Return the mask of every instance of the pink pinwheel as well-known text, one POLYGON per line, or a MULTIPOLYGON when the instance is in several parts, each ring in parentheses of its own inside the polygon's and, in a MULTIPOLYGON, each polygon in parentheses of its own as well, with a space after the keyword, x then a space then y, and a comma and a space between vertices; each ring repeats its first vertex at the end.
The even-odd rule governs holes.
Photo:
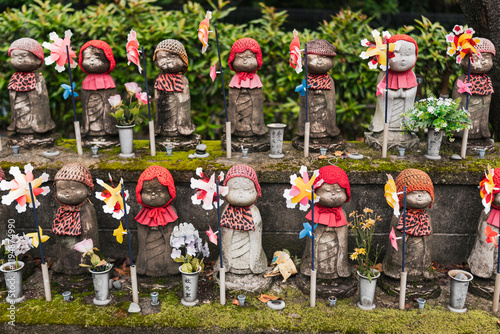
POLYGON ((390 241, 391 241, 391 245, 397 252, 398 248, 397 239, 400 239, 396 237, 396 235, 394 229, 394 227, 393 226, 389 235, 390 241))
POLYGON ((216 77, 217 74, 215 65, 212 65, 210 68, 210 76, 213 82, 215 81, 216 77))
MULTIPOLYGON (((307 167, 302 166, 299 172, 302 177, 298 177, 296 174, 290 175, 290 184, 292 185, 291 189, 286 189, 283 195, 287 201, 287 208, 295 208, 298 202, 300 204, 299 209, 305 211, 309 208, 309 201, 312 200, 312 195, 311 186, 314 184, 315 180, 319 174, 319 170, 315 170, 311 179, 310 180, 307 171, 307 167)), ((320 198, 314 193, 314 199, 316 203, 320 198)), ((317 188, 324 182, 320 181, 321 182, 316 183, 314 187, 317 188)))
POLYGON ((218 231, 217 232, 213 232, 213 229, 212 231, 211 226, 209 226, 209 230, 207 231, 206 232, 209 238, 209 241, 217 245, 218 241, 217 235, 218 231))
POLYGON ((35 196, 48 194, 50 190, 49 187, 40 187, 41 183, 48 181, 49 174, 44 173, 38 178, 34 179, 32 164, 27 164, 24 168, 25 174, 22 174, 19 167, 10 167, 9 173, 14 176, 14 180, 9 181, 3 180, 0 183, 0 190, 4 191, 9 190, 11 191, 6 195, 2 196, 2 204, 9 205, 14 201, 17 201, 16 209, 19 213, 26 212, 26 203, 28 203, 31 208, 33 205, 29 188, 29 183, 31 183, 35 204, 37 208, 40 204, 35 196))
POLYGON ((472 95, 470 88, 472 85, 472 83, 464 83, 462 80, 458 79, 457 82, 458 92, 461 93, 467 93, 470 95, 472 95))
POLYGON ((294 68, 297 74, 301 73, 302 71, 302 60, 300 48, 300 41, 299 39, 297 30, 293 29, 293 34, 294 38, 290 44, 290 57, 289 62, 293 69, 294 68))
MULTIPOLYGON (((196 170, 196 174, 201 178, 199 179, 191 178, 191 188, 196 189, 196 193, 191 197, 193 204, 198 205, 203 202, 202 208, 206 210, 210 210, 214 207, 213 204, 217 202, 217 188, 215 180, 215 173, 209 178, 202 172, 202 168, 198 167, 196 170)), ((228 191, 228 187, 226 187, 219 185, 219 195, 223 196, 227 195, 228 191)), ((221 172, 218 178, 220 183, 222 181, 225 173, 221 172)), ((220 205, 224 202, 220 199, 220 205)))
POLYGON ((55 69, 59 72, 65 71, 65 66, 68 62, 68 57, 66 47, 67 45, 69 50, 70 64, 71 68, 75 68, 77 64, 74 60, 76 57, 76 53, 72 50, 70 45, 71 41, 70 39, 72 35, 71 30, 66 30, 64 39, 59 38, 58 34, 54 32, 50 33, 49 37, 53 42, 52 44, 48 42, 45 42, 41 45, 45 48, 51 51, 50 55, 45 58, 45 64, 50 65, 55 62, 56 64, 55 69))
POLYGON ((127 61, 128 59, 127 65, 130 65, 131 62, 135 64, 138 68, 139 73, 142 73, 142 68, 140 64, 139 49, 139 43, 136 36, 136 32, 132 29, 128 35, 127 38, 126 50, 127 52, 127 61))
POLYGON ((498 233, 492 230, 490 226, 491 225, 487 225, 485 230, 486 240, 487 243, 494 243, 496 248, 498 248, 498 244, 497 243, 496 238, 498 235, 498 233))

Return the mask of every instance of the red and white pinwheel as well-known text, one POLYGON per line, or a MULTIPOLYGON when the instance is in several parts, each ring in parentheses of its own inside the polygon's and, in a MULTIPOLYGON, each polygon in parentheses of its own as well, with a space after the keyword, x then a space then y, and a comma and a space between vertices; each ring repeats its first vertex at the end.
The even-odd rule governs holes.
POLYGON ((290 57, 289 62, 293 69, 294 68, 297 74, 301 73, 302 71, 302 58, 301 53, 300 42, 297 30, 293 29, 293 35, 294 37, 290 44, 290 57))
POLYGON ((18 203, 15 208, 19 213, 26 212, 26 203, 28 203, 31 209, 33 206, 29 186, 30 182, 32 187, 36 208, 41 204, 39 203, 35 196, 48 194, 50 190, 48 186, 44 187, 40 187, 41 183, 48 181, 49 176, 47 173, 43 173, 40 177, 35 179, 33 173, 33 167, 30 163, 24 166, 24 174, 22 174, 19 167, 11 167, 9 173, 15 178, 10 181, 2 180, 0 183, 0 190, 4 191, 9 190, 11 191, 7 194, 2 196, 2 204, 9 205, 14 201, 18 203))
POLYGON ((60 38, 56 32, 49 33, 49 37, 54 43, 45 42, 41 45, 45 48, 51 51, 50 55, 45 58, 45 64, 50 65, 55 62, 56 64, 55 69, 59 72, 65 71, 65 66, 68 62, 68 57, 66 47, 67 45, 69 50, 70 64, 71 68, 76 68, 77 62, 73 60, 76 58, 76 53, 71 49, 70 40, 72 34, 71 30, 66 30, 64 39, 60 38))
POLYGON ((127 212, 130 212, 130 206, 125 203, 129 196, 128 190, 124 190, 125 198, 124 200, 121 192, 123 181, 121 178, 119 185, 117 187, 111 186, 105 183, 100 179, 96 179, 96 183, 100 185, 106 189, 101 192, 96 192, 96 198, 101 200, 105 202, 105 205, 103 205, 103 211, 106 213, 111 214, 114 219, 120 220, 124 215, 124 205, 126 205, 127 212))
MULTIPOLYGON (((369 48, 367 51, 363 51, 359 56, 363 59, 371 59, 368 65, 370 69, 376 69, 379 64, 381 70, 386 71, 387 65, 387 40, 391 37, 390 32, 384 31, 381 38, 379 30, 372 30, 372 35, 374 38, 374 42, 369 41, 366 39, 361 40, 361 45, 369 48)), ((395 57, 393 52, 396 48, 396 43, 389 43, 389 58, 395 57)))
MULTIPOLYGON (((290 184, 292 185, 291 189, 286 189, 283 194, 284 197, 287 201, 287 208, 295 208, 298 202, 300 204, 299 207, 300 210, 307 211, 310 205, 309 201, 313 199, 312 188, 311 188, 319 174, 319 170, 315 170, 312 177, 310 179, 307 171, 307 167, 301 166, 299 173, 302 176, 300 177, 295 174, 290 176, 290 184)), ((323 179, 314 186, 315 189, 319 187, 323 184, 323 179)), ((319 197, 314 193, 314 199, 315 203, 319 201, 319 197)))
MULTIPOLYGON (((460 25, 455 25, 452 33, 446 35, 446 42, 451 43, 447 50, 447 54, 450 56, 456 56, 456 63, 460 64, 463 58, 467 55, 477 54, 478 57, 481 58, 481 54, 475 47, 479 42, 479 38, 473 38, 473 34, 476 32, 471 28, 465 28, 460 25)), ((473 59, 474 58, 470 57, 471 63, 473 63, 473 59)))
POLYGON ((393 226, 389 235, 390 240, 391 242, 391 246, 397 251, 398 249, 397 239, 401 239, 401 237, 397 238, 394 229, 394 228, 393 226))
POLYGON ((126 50, 127 52, 127 65, 130 65, 131 62, 135 64, 138 68, 139 73, 142 73, 142 68, 140 64, 139 47, 139 43, 137 39, 136 32, 132 29, 128 35, 127 38, 126 50))
POLYGON ((494 169, 491 169, 488 164, 488 170, 479 185, 480 191, 480 195, 482 199, 482 203, 485 208, 485 213, 489 213, 494 197, 493 190, 495 190, 496 186, 493 179, 494 173, 494 169))
MULTIPOLYGON (((217 203, 217 186, 215 180, 215 172, 209 179, 207 175, 202 172, 202 168, 198 167, 196 170, 196 174, 201 178, 199 179, 191 178, 191 188, 196 189, 196 193, 191 197, 193 204, 198 205, 203 202, 202 208, 206 210, 210 210, 214 208, 214 204, 217 203)), ((218 178, 219 182, 219 195, 223 196, 227 195, 228 191, 228 187, 222 186, 220 184, 224 178, 224 174, 225 173, 221 172, 218 178)), ((219 199, 219 203, 222 204, 223 203, 222 199, 219 199)))

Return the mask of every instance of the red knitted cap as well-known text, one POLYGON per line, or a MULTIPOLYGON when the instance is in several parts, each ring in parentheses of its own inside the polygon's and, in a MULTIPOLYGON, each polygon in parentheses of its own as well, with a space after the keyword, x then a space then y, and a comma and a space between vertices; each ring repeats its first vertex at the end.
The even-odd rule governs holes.
POLYGON ((400 40, 409 42, 414 44, 416 49, 416 53, 415 56, 419 55, 418 54, 418 46, 415 40, 415 39, 408 35, 402 34, 398 34, 390 37, 388 40, 389 43, 395 43, 395 42, 400 40))
POLYGON ((228 172, 224 181, 224 186, 226 186, 228 181, 230 179, 234 177, 244 177, 249 179, 253 181, 254 184, 259 197, 261 197, 261 188, 259 183, 257 177, 256 173, 254 169, 246 165, 236 165, 232 167, 231 167, 228 172))
POLYGON ((262 58, 262 52, 259 43, 255 40, 251 38, 241 38, 234 43, 231 49, 229 56, 228 63, 231 70, 235 71, 232 65, 233 62, 237 53, 241 53, 247 50, 249 50, 255 54, 257 59, 258 67, 257 69, 260 69, 263 63, 262 58))
POLYGON ((315 185, 322 180, 328 184, 336 184, 336 183, 346 191, 347 198, 346 202, 349 202, 351 197, 350 190, 350 185, 348 177, 345 171, 336 166, 330 165, 329 166, 325 166, 319 169, 319 174, 314 183, 315 185))
POLYGON ((69 181, 74 181, 85 184, 91 190, 93 191, 94 185, 90 171, 84 166, 78 163, 69 163, 61 168, 55 175, 54 181, 62 180, 69 181))
POLYGON ((105 73, 109 73, 113 71, 116 65, 116 64, 111 47, 105 42, 101 40, 91 40, 86 43, 81 47, 79 55, 79 63, 80 69, 81 67, 83 71, 88 74, 82 67, 83 53, 84 50, 90 46, 91 46, 95 47, 104 51, 105 56, 108 60, 110 63, 110 67, 108 71, 105 73))
POLYGON ((0 167, 0 181, 1 181, 6 179, 3 169, 0 167))
POLYGON ((489 40, 485 38, 479 38, 480 42, 476 45, 476 49, 480 52, 483 53, 491 53, 494 55, 496 54, 496 50, 494 44, 489 40))
POLYGON ((43 61, 44 59, 44 52, 43 48, 38 41, 35 40, 30 38, 22 38, 13 42, 10 46, 8 50, 8 56, 10 56, 12 50, 25 50, 30 52, 43 61))
POLYGON ((174 181, 172 176, 170 172, 165 167, 154 165, 149 167, 140 175, 136 189, 136 196, 138 203, 144 206, 141 197, 141 192, 145 181, 153 180, 156 177, 163 186, 167 186, 171 199, 165 206, 169 205, 176 197, 176 193, 174 181))
POLYGON ((409 168, 402 171, 397 177, 395 181, 397 191, 402 193, 398 195, 400 207, 403 207, 404 192, 404 185, 407 189, 407 195, 413 191, 426 191, 431 195, 432 201, 430 206, 431 208, 434 201, 434 189, 432 181, 427 173, 423 171, 409 168))

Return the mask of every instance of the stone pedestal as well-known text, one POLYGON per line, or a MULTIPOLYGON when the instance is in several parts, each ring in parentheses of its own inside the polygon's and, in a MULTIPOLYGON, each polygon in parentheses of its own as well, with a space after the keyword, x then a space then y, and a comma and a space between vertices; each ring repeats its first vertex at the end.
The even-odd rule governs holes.
MULTIPOLYGON (((261 275, 249 274, 244 275, 240 274, 226 273, 225 276, 225 282, 226 290, 233 291, 246 291, 251 293, 255 293, 263 291, 271 287, 272 281, 272 277, 264 278, 262 274, 261 275)), ((214 276, 217 283, 220 284, 220 279, 218 273, 218 268, 217 264, 214 268, 214 276)), ((268 267, 265 271, 269 271, 273 268, 268 267)))
POLYGON ((50 147, 54 146, 56 140, 62 136, 58 133, 33 134, 21 134, 17 133, 11 135, 8 137, 7 146, 18 145, 23 148, 29 148, 50 147))
MULTIPOLYGON (((413 281, 408 277, 406 289, 406 298, 409 300, 416 298, 422 298, 427 299, 440 297, 441 289, 437 278, 418 280, 413 281)), ((400 290, 400 279, 394 279, 382 273, 381 277, 378 279, 378 283, 381 288, 386 292, 391 295, 395 294, 399 296, 400 290)))
MULTIPOLYGON (((392 131, 388 131, 388 135, 387 150, 396 149, 399 147, 403 147, 408 150, 413 149, 417 147, 419 142, 419 138, 413 133, 407 133, 392 131)), ((383 132, 364 132, 365 143, 368 145, 377 149, 382 149, 383 139, 383 132)))
POLYGON ((172 146, 174 151, 178 150, 185 151, 196 149, 197 145, 201 144, 201 136, 198 134, 193 134, 189 136, 183 136, 161 137, 156 137, 156 142, 155 140, 157 150, 165 151, 167 146, 172 146))
MULTIPOLYGON (((340 135, 333 138, 332 137, 316 138, 310 138, 309 147, 309 152, 319 153, 321 148, 327 148, 328 152, 333 152, 338 150, 342 150, 344 146, 344 138, 340 135)), ((293 147, 300 151, 304 151, 304 137, 295 136, 292 141, 293 147)))
MULTIPOLYGON (((241 147, 248 148, 248 153, 259 152, 265 152, 270 150, 270 138, 268 133, 264 135, 258 136, 257 135, 250 137, 238 137, 233 135, 231 138, 231 146, 233 152, 241 152, 241 147)), ((224 152, 226 149, 226 135, 224 134, 221 141, 221 147, 224 152)))
MULTIPOLYGON (((344 278, 330 279, 317 279, 316 286, 316 295, 325 298, 332 296, 342 299, 352 296, 356 293, 358 285, 356 280, 352 274, 348 277, 344 278)), ((297 274, 297 285, 301 291, 305 294, 310 295, 310 277, 303 274, 297 274)))

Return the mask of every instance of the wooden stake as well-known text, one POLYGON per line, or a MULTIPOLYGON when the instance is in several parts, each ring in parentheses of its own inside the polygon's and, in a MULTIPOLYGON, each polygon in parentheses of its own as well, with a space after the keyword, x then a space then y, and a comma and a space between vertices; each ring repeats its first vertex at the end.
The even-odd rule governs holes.
POLYGON ((310 122, 306 122, 305 125, 304 144, 304 157, 307 158, 309 154, 309 149, 310 131, 310 122))
POLYGON ((387 156, 388 135, 389 128, 389 125, 390 124, 386 123, 384 125, 383 137, 382 154, 382 158, 386 158, 387 156))
POLYGON ((226 152, 228 160, 230 158, 231 158, 232 149, 231 142, 231 122, 226 122, 226 152))
POLYGON ((316 270, 311 270, 311 274, 310 279, 311 280, 310 284, 310 307, 315 307, 316 301, 316 282, 317 274, 316 270))
POLYGON ((150 120, 149 123, 149 130, 150 142, 150 146, 151 156, 156 156, 155 136, 154 127, 154 121, 150 120))
POLYGON ((407 278, 407 273, 408 272, 404 271, 402 273, 401 271, 400 284, 400 289, 399 304, 399 308, 400 310, 404 310, 405 306, 406 288, 407 278))
POLYGON ((51 293, 50 280, 49 276, 47 263, 43 263, 41 266, 42 272, 43 281, 45 294, 46 301, 51 301, 52 299, 51 293))
POLYGON ((495 312, 495 314, 498 310, 500 293, 500 274, 498 273, 497 273, 495 278, 495 282, 493 300, 493 312, 495 312))
POLYGON ((133 302, 137 304, 139 303, 138 290, 137 276, 136 267, 135 265, 132 265, 130 268, 131 281, 132 289, 132 296, 133 302))
POLYGON ((220 303, 221 305, 225 305, 226 303, 226 291, 225 284, 225 269, 226 268, 222 267, 219 269, 220 277, 220 303))
POLYGON ((81 156, 83 155, 82 146, 82 141, 81 136, 79 120, 74 122, 75 136, 77 147, 77 151, 79 156, 81 156))

